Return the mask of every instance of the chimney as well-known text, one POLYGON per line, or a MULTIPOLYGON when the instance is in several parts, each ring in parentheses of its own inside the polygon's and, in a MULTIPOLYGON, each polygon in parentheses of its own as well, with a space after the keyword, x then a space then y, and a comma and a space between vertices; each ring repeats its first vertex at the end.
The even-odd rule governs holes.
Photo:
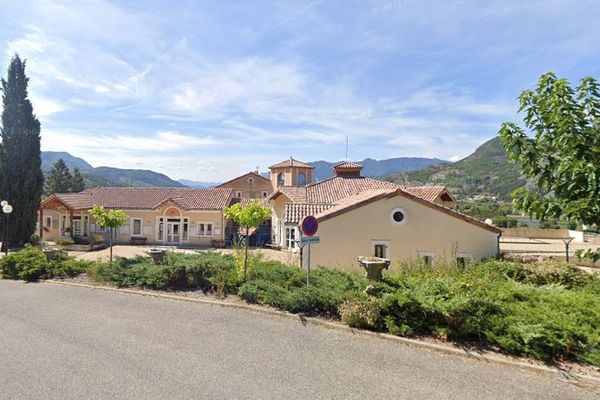
POLYGON ((357 177, 361 177, 361 170, 363 169, 363 165, 357 163, 349 162, 342 162, 332 167, 332 170, 336 176, 357 177))

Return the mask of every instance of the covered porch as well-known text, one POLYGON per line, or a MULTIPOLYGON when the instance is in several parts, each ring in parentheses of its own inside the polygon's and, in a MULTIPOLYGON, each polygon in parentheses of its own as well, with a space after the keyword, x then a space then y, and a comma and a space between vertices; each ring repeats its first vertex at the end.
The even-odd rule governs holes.
POLYGON ((91 225, 88 209, 76 209, 71 206, 57 197, 53 196, 44 201, 40 206, 39 211, 38 232, 40 239, 47 240, 56 240, 61 238, 86 239, 90 236, 90 227, 95 231, 95 226, 91 225))

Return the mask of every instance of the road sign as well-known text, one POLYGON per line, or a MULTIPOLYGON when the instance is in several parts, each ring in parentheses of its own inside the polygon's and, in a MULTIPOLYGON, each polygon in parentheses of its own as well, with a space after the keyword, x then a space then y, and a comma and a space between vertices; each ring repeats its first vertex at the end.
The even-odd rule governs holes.
POLYGON ((301 237, 300 243, 302 246, 307 245, 316 244, 320 243, 320 237, 318 236, 312 236, 304 237, 305 236, 301 237))
POLYGON ((301 229, 304 235, 308 237, 315 235, 318 229, 318 223, 315 217, 311 215, 312 216, 307 216, 302 220, 301 225, 301 229))

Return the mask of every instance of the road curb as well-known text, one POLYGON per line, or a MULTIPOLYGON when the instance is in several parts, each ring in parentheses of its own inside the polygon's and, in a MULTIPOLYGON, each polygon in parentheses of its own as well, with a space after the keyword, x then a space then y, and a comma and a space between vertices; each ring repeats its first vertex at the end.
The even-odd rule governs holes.
POLYGON ((252 311, 268 315, 301 321, 303 324, 317 326, 367 337, 397 342, 413 347, 421 348, 440 353, 481 361, 510 366, 543 374, 548 376, 559 377, 572 383, 582 383, 600 387, 600 379, 592 376, 565 371, 555 367, 531 364, 502 355, 493 353, 480 353, 440 344, 426 342, 414 339, 349 327, 341 323, 313 317, 306 317, 292 313, 249 304, 232 303, 223 301, 195 298, 144 291, 118 288, 107 286, 87 284, 54 280, 45 280, 46 283, 131 294, 181 301, 252 311))

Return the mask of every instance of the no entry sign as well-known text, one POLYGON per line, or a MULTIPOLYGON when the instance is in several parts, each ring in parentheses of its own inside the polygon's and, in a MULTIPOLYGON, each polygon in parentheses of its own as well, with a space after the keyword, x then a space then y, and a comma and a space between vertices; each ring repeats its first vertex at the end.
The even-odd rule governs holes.
POLYGON ((307 216, 302 220, 301 225, 301 229, 304 235, 309 237, 315 235, 318 229, 318 223, 315 217, 313 216, 307 216))

